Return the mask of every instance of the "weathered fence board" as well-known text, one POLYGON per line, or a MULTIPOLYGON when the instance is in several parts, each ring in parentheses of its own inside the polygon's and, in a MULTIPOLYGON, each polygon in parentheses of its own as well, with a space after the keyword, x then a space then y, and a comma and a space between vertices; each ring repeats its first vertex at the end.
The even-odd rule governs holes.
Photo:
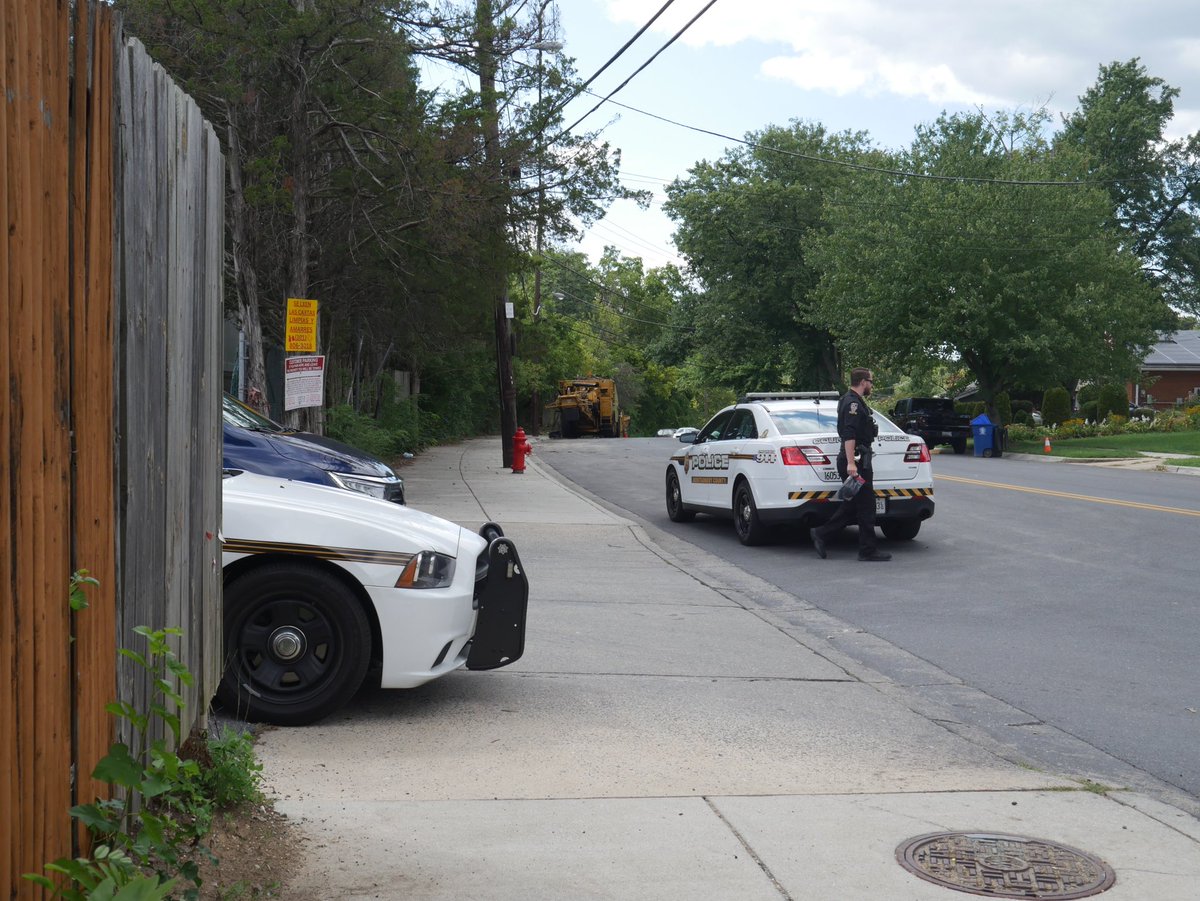
POLYGON ((0 0, 0 45, 4 52, 0 101, 0 207, 8 228, 0 241, 0 381, 7 389, 0 417, 0 668, 0 890, 9 898, 34 891, 19 875, 74 851, 68 808, 104 793, 88 776, 118 730, 103 706, 118 695, 144 709, 151 689, 145 673, 116 654, 118 646, 145 648, 133 625, 178 626, 186 632, 179 654, 197 677, 183 715, 185 732, 202 717, 220 672, 219 474, 220 328, 222 302, 224 163, 216 137, 195 106, 146 55, 142 46, 121 36, 119 19, 107 4, 61 0, 0 0), (89 592, 90 608, 72 616, 67 605, 67 577, 85 567, 102 582, 89 592))
POLYGON ((74 656, 77 780, 76 801, 105 796, 108 787, 89 778, 97 762, 107 752, 113 738, 112 718, 103 707, 115 697, 117 578, 113 520, 115 508, 115 362, 113 305, 114 289, 114 173, 113 78, 115 40, 111 7, 78 4, 75 34, 89 38, 75 41, 75 73, 73 99, 76 121, 73 228, 74 245, 72 423, 76 477, 74 483, 72 569, 86 568, 100 584, 88 590, 89 609, 74 617, 74 656))
POLYGON ((64 0, 21 9, 4 4, 4 58, 6 241, 5 308, 7 437, 2 468, 7 560, 3 625, 0 629, 0 665, 15 689, 0 715, 5 742, 0 777, 5 784, 5 812, 10 820, 7 865, 20 867, 69 846, 70 824, 60 812, 70 801, 71 727, 69 695, 69 619, 65 593, 68 565, 68 399, 66 369, 68 284, 65 267, 53 264, 68 257, 68 60, 52 48, 67 46, 68 10, 64 0))

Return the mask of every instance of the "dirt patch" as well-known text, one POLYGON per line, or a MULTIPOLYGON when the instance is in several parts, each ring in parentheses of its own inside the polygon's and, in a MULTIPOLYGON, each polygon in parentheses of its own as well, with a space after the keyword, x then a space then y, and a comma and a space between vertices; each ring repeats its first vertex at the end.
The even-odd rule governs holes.
POLYGON ((200 901, 235 901, 286 897, 287 881, 302 859, 304 838, 299 828, 284 815, 275 811, 270 801, 260 805, 248 805, 236 811, 217 813, 211 831, 202 841, 216 859, 215 863, 202 854, 197 857, 203 882, 200 892, 200 901))

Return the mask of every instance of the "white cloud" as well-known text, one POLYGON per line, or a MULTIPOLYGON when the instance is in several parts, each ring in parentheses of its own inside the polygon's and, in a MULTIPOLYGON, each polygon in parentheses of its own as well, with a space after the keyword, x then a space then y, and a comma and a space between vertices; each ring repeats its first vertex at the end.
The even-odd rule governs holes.
MULTIPOLYGON (((763 46, 762 75, 805 89, 840 97, 852 94, 922 99, 935 104, 1007 107, 1047 104, 1060 113, 1074 108, 1078 95, 1095 81, 1100 65, 1139 56, 1151 73, 1184 90, 1176 108, 1186 117, 1200 106, 1200 5, 1169 0, 1144 0, 1136 5, 1118 0, 991 0, 846 0, 836 3, 825 0, 719 0, 680 40, 692 47, 755 44, 763 46)), ((657 0, 605 0, 611 20, 640 27, 660 4, 657 0)), ((678 0, 652 29, 658 35, 675 34, 708 0, 678 0)))

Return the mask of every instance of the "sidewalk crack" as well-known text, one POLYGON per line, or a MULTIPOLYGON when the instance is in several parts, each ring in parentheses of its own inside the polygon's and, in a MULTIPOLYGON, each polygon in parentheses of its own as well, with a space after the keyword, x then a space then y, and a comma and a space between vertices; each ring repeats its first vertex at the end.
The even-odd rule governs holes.
POLYGON ((709 796, 704 796, 703 800, 718 818, 735 837, 750 857, 758 866, 774 887, 781 897, 787 901, 795 901, 758 854, 754 850, 742 834, 719 809, 709 796))

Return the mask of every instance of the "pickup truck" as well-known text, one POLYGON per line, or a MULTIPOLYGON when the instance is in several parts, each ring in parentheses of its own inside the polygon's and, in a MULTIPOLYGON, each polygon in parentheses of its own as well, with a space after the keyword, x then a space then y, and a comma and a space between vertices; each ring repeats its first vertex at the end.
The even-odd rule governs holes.
POLYGON ((896 425, 908 433, 920 436, 930 448, 944 444, 950 444, 956 454, 965 454, 967 438, 972 434, 968 415, 956 413, 953 398, 914 397, 899 401, 894 408, 892 417, 896 425))

